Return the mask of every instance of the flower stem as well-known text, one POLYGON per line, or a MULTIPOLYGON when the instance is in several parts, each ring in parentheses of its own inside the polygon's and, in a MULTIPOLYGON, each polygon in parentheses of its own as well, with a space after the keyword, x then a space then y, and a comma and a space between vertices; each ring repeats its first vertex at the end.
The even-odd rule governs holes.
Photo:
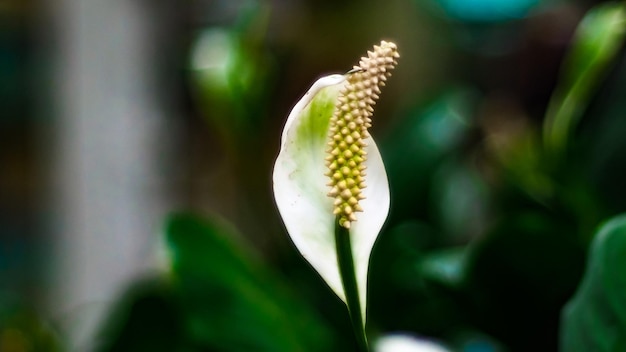
POLYGON ((342 282, 346 298, 349 313, 359 352, 368 352, 369 350, 364 327, 360 304, 358 289, 356 280, 353 256, 351 246, 350 233, 348 229, 339 224, 339 217, 335 222, 335 237, 337 256, 342 282))

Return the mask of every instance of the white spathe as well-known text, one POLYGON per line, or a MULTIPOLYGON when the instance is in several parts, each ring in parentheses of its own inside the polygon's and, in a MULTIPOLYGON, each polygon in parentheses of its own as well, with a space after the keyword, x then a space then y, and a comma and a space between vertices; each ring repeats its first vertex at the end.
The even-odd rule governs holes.
POLYGON ((374 348, 374 352, 450 352, 448 349, 437 343, 432 341, 417 338, 409 335, 401 334, 396 334, 385 336, 376 341, 374 348))
MULTIPOLYGON (((333 199, 329 197, 328 177, 324 175, 326 171, 325 159, 329 134, 329 121, 332 116, 340 90, 346 83, 345 75, 335 74, 323 77, 316 81, 309 90, 295 106, 288 117, 282 134, 280 151, 274 167, 273 180, 274 194, 278 208, 290 237, 299 251, 341 299, 346 302, 338 265, 334 236, 335 216, 333 212, 333 199)), ((365 322, 368 265, 373 245, 388 215, 390 201, 388 181, 380 153, 373 139, 370 137, 364 140, 367 144, 365 188, 362 193, 366 198, 359 203, 364 211, 357 213, 357 221, 352 224, 350 232, 358 290, 362 315, 365 322)))

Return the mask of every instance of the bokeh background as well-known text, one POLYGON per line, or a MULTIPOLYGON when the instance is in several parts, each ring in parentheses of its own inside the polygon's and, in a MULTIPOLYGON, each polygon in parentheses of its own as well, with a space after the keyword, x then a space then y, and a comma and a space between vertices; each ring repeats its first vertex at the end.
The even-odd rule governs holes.
POLYGON ((620 43, 588 95, 582 95, 580 118, 566 156, 555 159, 542 150, 542 129, 577 28, 588 10, 602 2, 589 0, 186 0, 0 0, 0 351, 348 351, 354 348, 346 309, 297 253, 284 230, 271 193, 271 171, 286 115, 315 79, 325 74, 348 71, 380 39, 397 42, 401 58, 378 103, 372 132, 380 146, 389 176, 392 202, 389 218, 374 249, 370 270, 368 332, 373 339, 395 331, 435 339, 461 351, 556 351, 561 311, 580 283, 594 229, 602 220, 626 210, 624 116, 624 53, 620 43))

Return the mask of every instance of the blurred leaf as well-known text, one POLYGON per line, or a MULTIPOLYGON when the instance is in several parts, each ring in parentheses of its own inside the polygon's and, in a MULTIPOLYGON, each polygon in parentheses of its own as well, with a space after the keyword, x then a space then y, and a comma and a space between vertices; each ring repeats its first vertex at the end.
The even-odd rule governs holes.
POLYGON ((180 289, 181 298, 190 334, 194 340, 219 351, 312 351, 329 350, 330 335, 326 328, 317 318, 315 312, 291 295, 267 270, 264 266, 233 241, 233 230, 216 221, 204 220, 189 214, 179 214, 171 217, 167 224, 166 232, 172 255, 173 272, 180 289))
MULTIPOLYGON (((580 163, 580 177, 597 191, 602 200, 601 204, 606 210, 599 219, 605 219, 609 217, 626 211, 626 188, 623 180, 626 173, 626 139, 623 134, 626 129, 626 120, 623 115, 626 110, 626 101, 623 97, 626 90, 626 51, 622 50, 617 64, 601 87, 586 111, 577 132, 571 155, 575 155, 576 161, 580 163)), ((599 224, 595 223, 593 230, 599 224)), ((597 202, 594 208, 598 209, 597 202)))
POLYGON ((272 86, 273 58, 267 50, 267 32, 270 15, 270 5, 264 2, 253 0, 240 3, 233 23, 228 26, 204 27, 198 31, 192 43, 189 60, 189 71, 192 93, 203 115, 217 131, 219 136, 229 151, 248 152, 249 139, 254 139, 265 122, 267 117, 266 113, 272 86))
POLYGON ((624 271, 626 267, 626 215, 622 215, 612 219, 601 227, 593 240, 589 255, 587 267, 583 280, 576 294, 563 310, 561 333, 562 352, 588 351, 609 352, 626 351, 626 275, 624 271))
POLYGON ((544 141, 549 151, 557 155, 565 151, 570 134, 577 124, 591 97, 601 81, 605 78, 607 72, 623 41, 626 23, 626 14, 623 2, 612 2, 598 5, 588 12, 576 31, 572 47, 564 62, 559 83, 552 97, 546 116, 544 128, 544 141))
POLYGON ((257 54, 252 52, 247 46, 240 34, 232 29, 222 28, 209 28, 199 32, 194 42, 191 58, 191 69, 190 73, 193 92, 205 118, 211 122, 212 127, 217 128, 220 136, 224 138, 229 147, 236 145, 238 136, 244 135, 254 130, 254 119, 264 115, 255 110, 255 104, 259 103, 259 99, 264 90, 258 87, 265 78, 265 69, 260 58, 256 61, 257 54))
POLYGON ((114 307, 99 337, 100 345, 94 350, 99 352, 116 351, 151 351, 155 352, 184 351, 197 351, 197 349, 184 349, 185 341, 182 316, 180 308, 179 299, 170 283, 160 279, 143 279, 132 286, 114 307))

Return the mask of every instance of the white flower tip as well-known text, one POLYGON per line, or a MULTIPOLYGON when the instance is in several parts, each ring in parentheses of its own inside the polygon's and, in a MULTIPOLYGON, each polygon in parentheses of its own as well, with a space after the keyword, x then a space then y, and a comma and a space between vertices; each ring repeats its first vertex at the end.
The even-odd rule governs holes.
POLYGON ((375 345, 374 351, 377 352, 450 352, 448 349, 437 343, 407 335, 400 334, 396 335, 391 335, 380 338, 375 345))

